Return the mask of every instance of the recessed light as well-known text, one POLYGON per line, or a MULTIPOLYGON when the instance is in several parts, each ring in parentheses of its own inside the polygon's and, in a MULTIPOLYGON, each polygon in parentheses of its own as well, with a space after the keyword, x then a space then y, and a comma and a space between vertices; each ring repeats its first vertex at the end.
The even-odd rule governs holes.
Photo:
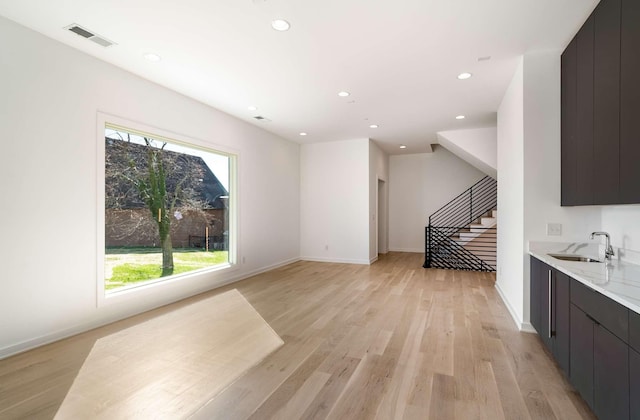
POLYGON ((472 76, 472 74, 467 72, 465 72, 458 75, 457 78, 461 80, 465 80, 471 78, 472 76))
POLYGON ((400 145, 399 148, 401 149, 405 149, 408 147, 405 145, 400 145))
POLYGON ((286 31, 290 29, 290 24, 286 20, 280 19, 276 19, 271 22, 271 25, 274 30, 281 31, 286 31))
POLYGON ((152 62, 156 62, 161 61, 162 57, 157 54, 153 53, 148 53, 144 54, 144 56, 145 59, 152 62))
POLYGON ((248 106, 248 110, 252 111, 256 111, 258 108, 255 106, 248 106))
POLYGON ((346 91, 340 91, 338 94, 338 96, 342 97, 346 97, 350 96, 350 93, 346 91))
POLYGON ((369 127, 373 129, 375 129, 379 127, 377 124, 371 124, 369 127))
POLYGON ((300 132, 299 135, 302 136, 307 136, 307 133, 305 132, 300 132))
POLYGON ((465 116, 463 115, 459 115, 455 117, 458 121, 459 120, 465 119, 465 116))

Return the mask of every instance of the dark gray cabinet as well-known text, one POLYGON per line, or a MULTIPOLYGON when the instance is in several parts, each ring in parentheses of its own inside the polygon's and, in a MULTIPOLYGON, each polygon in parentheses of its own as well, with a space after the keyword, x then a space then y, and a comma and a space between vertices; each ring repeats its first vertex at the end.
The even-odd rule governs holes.
POLYGON ((629 348, 627 344, 600 324, 594 323, 594 345, 594 411, 600 420, 611 419, 628 419, 630 415, 629 397, 630 393, 629 382, 629 348))
POLYGON ((570 365, 570 381, 590 407, 594 407, 593 376, 594 359, 593 346, 593 321, 584 312, 571 303, 571 321, 570 328, 571 332, 570 339, 571 344, 570 365), (582 351, 579 349, 591 349, 591 351, 582 351))
POLYGON ((640 419, 640 354, 631 347, 629 349, 629 369, 630 393, 629 391, 630 399, 630 419, 640 419))
POLYGON ((630 411, 630 418, 633 419, 640 420, 640 314, 638 314, 633 311, 629 311, 629 379, 630 411))
POLYGON ((640 196, 640 138, 640 132, 637 126, 637 120, 640 113, 640 81, 637 76, 640 72, 640 2, 636 0, 623 0, 621 15, 621 35, 620 96, 620 168, 619 172, 620 182, 620 203, 638 203, 640 196))
POLYGON ((561 59, 561 204, 565 206, 603 204, 640 203, 640 167, 637 163, 640 159, 640 135, 633 120, 640 114, 640 83, 637 77, 640 67, 640 2, 636 0, 602 0, 565 50, 561 59))
POLYGON ((573 141, 575 149, 573 153, 576 167, 575 204, 588 204, 594 201, 593 185, 594 171, 594 60, 594 17, 590 17, 580 30, 576 36, 576 115, 576 135, 573 141))
POLYGON ((553 353, 555 358, 560 367, 568 374, 570 366, 570 285, 571 278, 557 270, 553 270, 552 275, 554 296, 553 294, 553 305, 554 346, 553 353))
POLYGON ((575 388, 600 419, 640 419, 640 315, 606 296, 531 256, 530 307, 530 320, 543 342, 575 388))
POLYGON ((542 306, 541 287, 540 283, 542 274, 541 275, 541 270, 545 270, 546 264, 531 256, 530 261, 530 321, 535 330, 541 335, 545 332, 542 328, 542 306))
POLYGON ((555 270, 546 264, 535 258, 531 258, 531 291, 530 295, 531 323, 539 334, 543 342, 552 354, 559 365, 565 372, 569 373, 569 304, 570 278, 564 274, 555 270))
POLYGON ((571 306, 570 319, 570 381, 600 419, 628 419, 630 415, 630 390, 629 369, 630 365, 629 350, 629 312, 627 308, 571 278, 570 295, 571 306))
POLYGON ((593 147, 592 151, 596 164, 605 170, 597 172, 597 176, 592 176, 593 204, 609 204, 619 202, 619 175, 620 85, 620 17, 621 0, 605 0, 600 2, 593 13, 594 23, 593 92, 593 147))
POLYGON ((570 205, 577 205, 581 200, 578 199, 577 172, 577 152, 578 148, 577 129, 577 38, 576 36, 567 47, 561 57, 561 205, 565 206, 570 205))

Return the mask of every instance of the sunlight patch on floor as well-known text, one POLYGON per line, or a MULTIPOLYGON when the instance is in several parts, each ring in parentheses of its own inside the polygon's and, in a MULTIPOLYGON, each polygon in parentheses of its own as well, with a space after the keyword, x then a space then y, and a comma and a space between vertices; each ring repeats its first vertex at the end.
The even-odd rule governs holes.
POLYGON ((56 416, 57 419, 78 418, 182 418, 188 416, 284 343, 238 290, 233 290, 208 298, 97 340, 73 383, 56 416))

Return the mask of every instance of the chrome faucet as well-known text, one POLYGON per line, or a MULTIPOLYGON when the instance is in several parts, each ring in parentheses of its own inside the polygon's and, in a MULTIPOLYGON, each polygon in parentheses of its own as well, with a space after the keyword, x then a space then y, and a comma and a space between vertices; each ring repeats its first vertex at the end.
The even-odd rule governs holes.
POLYGON ((610 236, 607 232, 595 231, 597 232, 592 232, 590 236, 590 239, 594 239, 596 235, 601 236, 605 236, 606 240, 605 249, 605 259, 609 261, 611 260, 611 257, 615 255, 612 247, 610 243, 610 236))

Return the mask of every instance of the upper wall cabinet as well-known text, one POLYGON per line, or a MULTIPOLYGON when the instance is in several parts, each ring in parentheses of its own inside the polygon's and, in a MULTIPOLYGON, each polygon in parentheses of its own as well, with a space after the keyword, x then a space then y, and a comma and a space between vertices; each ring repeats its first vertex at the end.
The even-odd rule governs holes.
POLYGON ((561 86, 561 124, 562 206, 605 204, 640 203, 640 131, 634 125, 634 118, 640 117, 640 83, 637 76, 640 69, 640 2, 636 0, 602 0, 563 53, 561 61, 562 71, 561 86))
POLYGON ((620 180, 620 203, 640 203, 640 130, 637 125, 640 114, 640 1, 634 0, 622 0, 621 29, 620 104, 620 168, 619 172, 620 180))

